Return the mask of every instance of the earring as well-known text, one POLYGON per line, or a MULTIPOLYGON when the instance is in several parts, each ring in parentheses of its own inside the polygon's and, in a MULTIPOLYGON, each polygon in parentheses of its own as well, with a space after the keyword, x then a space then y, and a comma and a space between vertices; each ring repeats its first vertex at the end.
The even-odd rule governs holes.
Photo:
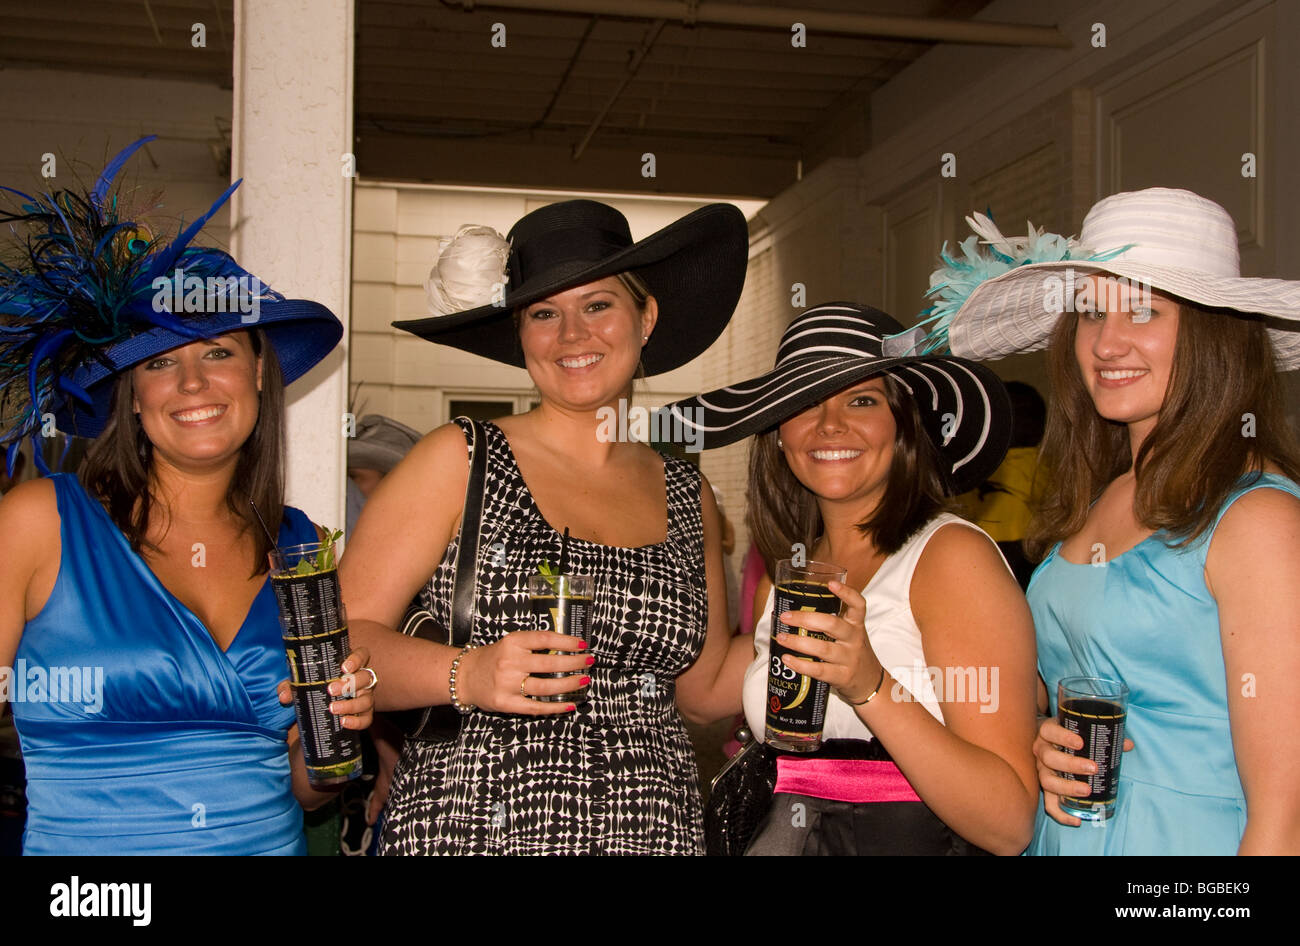
POLYGON ((783 442, 779 436, 778 435, 777 443, 778 449, 783 449, 784 447, 783 442))
POLYGON ((648 341, 649 336, 647 335, 643 335, 643 345, 649 342, 648 341))

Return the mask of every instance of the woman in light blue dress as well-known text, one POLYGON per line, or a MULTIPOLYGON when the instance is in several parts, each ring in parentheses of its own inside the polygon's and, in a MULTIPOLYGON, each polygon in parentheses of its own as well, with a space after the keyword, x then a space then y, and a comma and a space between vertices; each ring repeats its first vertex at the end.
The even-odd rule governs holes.
POLYGON ((1090 210, 1078 242, 1036 234, 1008 241, 981 218, 971 223, 992 245, 990 257, 1007 272, 981 283, 963 299, 941 300, 939 318, 955 353, 985 359, 1050 344, 1049 367, 1053 388, 1042 461, 1048 488, 1026 541, 1031 557, 1046 555, 1028 587, 1039 652, 1041 724, 1035 746, 1043 797, 1030 854, 1173 854, 1300 853, 1300 731, 1294 724, 1300 649, 1300 450, 1286 418, 1278 372, 1300 366, 1300 283, 1239 276, 1235 225, 1223 207, 1187 191, 1156 188, 1107 198, 1090 210), (1087 797, 1092 763, 1069 752, 1083 742, 1055 722, 1057 682, 1076 674, 1117 679, 1129 688, 1126 741, 1114 814, 1107 820, 1082 822, 1060 807, 1061 796, 1087 797))

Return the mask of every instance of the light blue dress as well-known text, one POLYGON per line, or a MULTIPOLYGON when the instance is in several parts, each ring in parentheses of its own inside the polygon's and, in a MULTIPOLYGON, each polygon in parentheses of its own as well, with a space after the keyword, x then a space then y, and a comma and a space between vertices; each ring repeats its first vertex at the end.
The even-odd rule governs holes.
MULTIPOLYGON (((1229 722, 1227 688, 1217 605, 1204 584, 1204 570, 1212 529, 1181 551, 1163 544, 1159 532, 1102 566, 1067 562, 1055 547, 1033 575, 1027 594, 1036 627, 1039 669, 1047 687, 1054 716, 1057 681, 1071 675, 1105 676, 1125 682, 1130 692, 1126 731, 1136 747, 1123 755, 1115 815, 1106 822, 1071 827, 1058 824, 1039 807, 1034 837, 1027 855, 1235 855, 1246 824, 1246 804, 1235 761, 1229 722)), ((1221 508, 1214 528, 1233 501, 1255 488, 1277 488, 1300 498, 1300 486, 1281 476, 1266 473, 1251 485, 1238 485, 1221 508)))
MULTIPOLYGON (((57 580, 46 606, 25 627, 14 662, 24 678, 22 697, 11 703, 26 765, 28 817, 24 838, 24 854, 305 854, 301 809, 292 793, 286 738, 295 711, 278 703, 276 685, 288 675, 273 592, 266 582, 228 650, 223 652, 199 619, 164 587, 103 510, 72 475, 53 475, 61 524, 62 556, 57 580)), ((279 538, 281 546, 317 541, 316 531, 303 512, 287 507, 279 538)))

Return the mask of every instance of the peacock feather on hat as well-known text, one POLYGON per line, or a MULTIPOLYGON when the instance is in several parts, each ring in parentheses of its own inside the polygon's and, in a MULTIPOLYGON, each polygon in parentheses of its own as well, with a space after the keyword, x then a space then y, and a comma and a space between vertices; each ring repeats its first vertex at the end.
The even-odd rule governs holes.
MULTIPOLYGON (((0 444, 8 445, 6 461, 10 471, 22 439, 29 435, 35 444, 49 416, 74 401, 91 404, 91 397, 72 379, 77 369, 91 363, 109 364, 104 353, 110 347, 151 328, 163 328, 189 340, 207 337, 173 303, 183 295, 177 279, 189 287, 193 276, 219 294, 236 292, 243 298, 204 298, 199 306, 181 305, 187 312, 219 305, 224 312, 257 299, 278 300, 284 298, 252 276, 223 251, 190 245, 205 224, 242 182, 237 180, 200 216, 169 241, 156 237, 148 224, 131 219, 116 179, 129 158, 156 135, 133 142, 108 163, 90 190, 63 189, 33 196, 2 186, 10 206, 0 206, 0 223, 7 224, 11 241, 0 249, 0 444)), ((38 448, 34 454, 41 473, 49 473, 38 448)))

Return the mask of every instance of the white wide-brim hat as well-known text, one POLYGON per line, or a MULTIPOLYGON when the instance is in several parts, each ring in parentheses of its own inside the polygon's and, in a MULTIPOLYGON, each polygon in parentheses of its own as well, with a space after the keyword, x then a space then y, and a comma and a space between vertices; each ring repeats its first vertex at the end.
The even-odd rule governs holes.
POLYGON ((1078 282, 1092 273, 1108 273, 1211 309, 1225 309, 1229 315, 1259 318, 1267 326, 1279 371, 1300 367, 1300 281, 1241 276, 1236 228, 1231 216, 1219 204, 1184 189, 1151 188, 1112 195, 1095 204, 1086 216, 1078 241, 1070 241, 1069 258, 1026 263, 978 284, 946 323, 937 327, 936 335, 946 334, 952 353, 981 361, 1046 348, 1061 309, 1055 302, 1063 284, 1069 285, 1067 269, 1078 274, 1078 282))

